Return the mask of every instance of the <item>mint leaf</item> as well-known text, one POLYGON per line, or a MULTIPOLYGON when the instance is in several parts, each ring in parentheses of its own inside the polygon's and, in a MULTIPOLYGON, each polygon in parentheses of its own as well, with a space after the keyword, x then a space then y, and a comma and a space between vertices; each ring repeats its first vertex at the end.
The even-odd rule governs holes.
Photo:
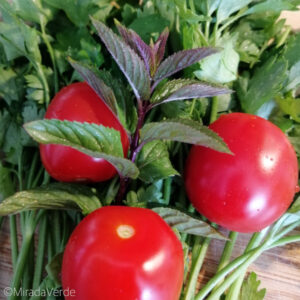
POLYGON ((250 80, 248 84, 247 90, 243 92, 241 89, 237 89, 237 93, 241 102, 244 112, 255 114, 262 105, 276 96, 282 88, 284 83, 288 76, 287 71, 288 65, 286 59, 279 59, 275 56, 268 59, 263 65, 256 69, 253 76, 250 80))
POLYGON ((136 127, 137 121, 137 111, 135 106, 134 99, 129 87, 119 78, 117 76, 113 76, 109 71, 103 70, 98 70, 97 74, 104 82, 108 86, 113 90, 116 98, 116 104, 117 114, 118 118, 123 126, 130 132, 134 132, 136 127))
POLYGON ((71 147, 77 150, 93 157, 105 159, 114 166, 121 175, 125 177, 136 178, 138 175, 138 169, 130 160, 123 158, 123 151, 120 138, 120 134, 117 130, 94 124, 64 121, 52 119, 50 120, 43 120, 31 122, 24 125, 24 127, 28 134, 36 141, 43 144, 58 144, 71 147))
POLYGON ((157 70, 155 74, 154 79, 157 83, 163 79, 168 77, 192 65, 202 59, 208 56, 218 52, 218 50, 213 48, 207 47, 198 48, 180 51, 166 58, 160 65, 157 70))
POLYGON ((222 152, 227 153, 231 153, 230 151, 222 139, 213 131, 197 122, 190 120, 184 119, 179 120, 168 120, 161 122, 153 123, 149 123, 144 126, 141 130, 140 135, 142 143, 146 143, 155 140, 167 140, 176 141, 193 144, 204 146, 222 152))
POLYGON ((15 189, 10 173, 10 170, 4 167, 0 161, 0 202, 9 196, 14 193, 15 189))
POLYGON ((43 208, 46 209, 80 209, 83 214, 88 214, 101 207, 100 201, 95 192, 95 190, 88 187, 77 184, 54 183, 49 185, 30 190, 19 192, 10 197, 5 199, 0 205, 0 215, 4 215, 15 214, 23 211, 43 208))
POLYGON ((137 54, 110 29, 102 23, 95 20, 93 20, 93 23, 98 32, 99 36, 114 59, 124 74, 131 86, 137 98, 141 100, 145 100, 149 99, 150 95, 150 78, 148 74, 145 66, 143 62, 137 54))
POLYGON ((180 232, 199 236, 203 236, 223 240, 227 240, 227 238, 213 227, 209 224, 199 219, 190 216, 178 210, 165 207, 159 207, 151 209, 155 212, 161 216, 171 228, 177 229, 180 232))
POLYGON ((156 91, 153 96, 150 100, 154 105, 154 106, 159 104, 173 101, 189 99, 197 98, 210 97, 222 94, 228 93, 231 91, 223 87, 209 84, 210 83, 200 82, 196 80, 186 79, 180 79, 174 80, 168 82, 162 86, 158 89, 156 91))
POLYGON ((113 90, 104 83, 97 75, 92 69, 92 68, 84 65, 71 59, 69 59, 69 61, 72 66, 83 78, 93 89, 96 93, 105 103, 115 116, 117 116, 116 99, 113 90))
POLYGON ((142 149, 137 158, 136 164, 140 171, 139 178, 145 182, 150 183, 157 180, 162 179, 179 174, 173 167, 169 158, 169 153, 166 145, 161 141, 157 140, 146 144, 142 149))
POLYGON ((248 299, 255 300, 263 300, 265 296, 266 292, 266 290, 265 288, 260 290, 258 290, 261 282, 258 279, 257 281, 257 277, 256 273, 252 272, 251 273, 248 277, 247 280, 245 280, 241 288, 241 292, 240 295, 239 300, 250 300, 248 299))

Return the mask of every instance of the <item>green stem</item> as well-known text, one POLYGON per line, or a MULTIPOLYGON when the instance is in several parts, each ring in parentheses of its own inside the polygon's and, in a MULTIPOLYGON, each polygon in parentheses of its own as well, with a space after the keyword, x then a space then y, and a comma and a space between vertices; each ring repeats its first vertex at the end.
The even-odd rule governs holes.
POLYGON ((271 249, 277 247, 283 246, 290 243, 299 242, 300 240, 300 235, 293 235, 295 236, 291 236, 283 238, 279 240, 278 240, 271 245, 268 249, 271 249))
POLYGON ((32 187, 34 173, 37 164, 38 158, 38 152, 35 152, 33 158, 30 168, 27 179, 26 189, 28 189, 32 187))
POLYGON ((225 246, 221 257, 217 271, 217 272, 221 270, 229 263, 232 252, 238 236, 238 234, 237 232, 231 231, 229 235, 229 239, 231 239, 225 243, 225 246))
POLYGON ((4 217, 2 216, 0 216, 0 230, 1 230, 4 219, 4 217))
POLYGON ((17 263, 18 257, 18 251, 19 253, 18 244, 18 238, 16 220, 16 216, 14 215, 10 216, 9 215, 10 227, 10 235, 11 249, 12 261, 13 269, 15 272, 17 263))
POLYGON ((164 199, 166 204, 169 205, 170 202, 171 192, 172 178, 170 177, 166 179, 165 178, 164 185, 164 199))
POLYGON ((41 17, 40 20, 40 24, 42 35, 42 37, 44 41, 51 59, 53 67, 54 83, 54 90, 55 94, 58 92, 59 88, 58 80, 58 76, 56 62, 54 52, 45 30, 45 24, 42 18, 44 17, 41 17))
MULTIPOLYGON (((25 291, 29 290, 32 286, 33 271, 34 261, 34 236, 33 236, 30 243, 27 257, 25 266, 24 267, 22 282, 22 290, 25 291)), ((25 293, 22 297, 22 300, 26 300, 29 298, 28 297, 25 293)))
MULTIPOLYGON (((20 286, 20 284, 24 269, 26 263, 32 240, 33 236, 33 230, 28 230, 27 233, 24 238, 19 256, 17 262, 16 268, 13 277, 11 285, 11 288, 14 289, 18 290, 20 286)), ((15 292, 9 299, 10 300, 16 300, 19 298, 18 297, 15 292)))
POLYGON ((190 273, 189 279, 186 285, 186 288, 185 293, 183 297, 183 300, 190 300, 194 299, 194 296, 196 288, 197 281, 199 274, 200 271, 203 264, 204 259, 210 242, 210 238, 206 238, 204 239, 197 257, 196 258, 195 263, 193 263, 190 273))
POLYGON ((195 300, 201 300, 205 298, 217 284, 222 281, 224 277, 234 270, 239 266, 245 262, 258 248, 255 249, 250 251, 240 256, 235 259, 220 271, 213 276, 205 286, 201 289, 197 295, 196 294, 195 300))
POLYGON ((47 233, 46 235, 47 229, 47 216, 45 216, 41 219, 40 224, 38 238, 38 245, 36 259, 33 281, 33 290, 36 290, 39 286, 41 282, 43 269, 44 256, 46 240, 47 233))
POLYGON ((217 118, 218 108, 218 98, 219 97, 216 96, 212 97, 211 113, 210 114, 210 123, 214 122, 217 118))
POLYGON ((207 299, 208 300, 219 300, 219 299, 222 295, 238 277, 245 273, 249 265, 253 263, 263 252, 266 248, 266 244, 264 244, 264 246, 256 248, 256 249, 252 255, 241 265, 228 276, 224 281, 207 299))
MULTIPOLYGON (((245 272, 241 274, 237 280, 233 283, 229 290, 227 295, 226 296, 226 300, 233 299, 238 299, 241 287, 243 283, 246 272, 246 269, 245 272)), ((264 237, 267 231, 265 230, 262 231, 257 233, 255 233, 253 234, 246 248, 245 249, 244 253, 246 253, 251 250, 259 246, 260 243, 264 237)))
POLYGON ((53 227, 54 241, 54 245, 55 253, 58 253, 60 249, 61 239, 61 234, 60 223, 59 212, 57 211, 54 212, 53 223, 53 227))

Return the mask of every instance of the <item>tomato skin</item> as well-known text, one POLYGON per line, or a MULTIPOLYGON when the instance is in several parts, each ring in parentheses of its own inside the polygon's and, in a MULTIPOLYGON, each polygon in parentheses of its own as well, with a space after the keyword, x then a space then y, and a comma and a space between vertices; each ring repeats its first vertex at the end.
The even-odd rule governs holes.
POLYGON ((297 190, 298 176, 298 166, 296 154, 292 146, 282 131, 270 122, 259 117, 243 113, 233 113, 222 116, 209 127, 222 137, 234 155, 225 154, 200 146, 193 146, 187 159, 185 171, 185 184, 188 197, 197 210, 211 221, 231 230, 241 232, 258 232, 275 221, 285 212, 291 203, 297 190))
POLYGON ((76 300, 84 300, 88 299, 99 300, 175 300, 179 299, 183 279, 184 265, 183 250, 180 242, 172 230, 159 215, 149 209, 115 206, 106 206, 95 211, 86 217, 76 228, 69 240, 64 253, 62 271, 62 283, 65 290, 72 290, 76 291, 76 297, 65 298, 76 300), (129 226, 134 229, 134 234, 129 238, 121 238, 118 234, 118 229, 122 225, 129 226))
MULTIPOLYGON (((105 104, 87 83, 83 82, 74 83, 64 88, 58 92, 51 102, 45 115, 45 119, 54 119, 83 122, 93 123, 116 129, 120 132, 122 145, 123 145, 124 156, 126 156, 129 148, 129 142, 127 134, 125 130, 113 114, 105 104)), ((42 161, 49 174, 58 181, 70 182, 79 181, 93 182, 104 181, 109 179, 116 175, 116 171, 114 167, 105 160, 92 157, 66 146, 48 144, 50 145, 40 145, 40 152, 42 161)))

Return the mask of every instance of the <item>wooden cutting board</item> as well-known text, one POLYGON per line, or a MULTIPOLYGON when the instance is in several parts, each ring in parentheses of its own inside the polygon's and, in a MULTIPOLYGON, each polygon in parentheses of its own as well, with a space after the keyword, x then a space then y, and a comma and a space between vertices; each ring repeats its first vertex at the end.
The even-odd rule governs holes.
MULTIPOLYGON (((267 288, 266 300, 300 300, 300 243, 294 243, 281 248, 276 248, 263 254, 249 269, 249 271, 255 271, 258 275, 259 280, 261 280, 261 287, 267 288)), ((9 286, 12 274, 9 233, 8 220, 6 220, 0 234, 0 300, 6 299, 3 294, 3 289, 9 286)), ((200 274, 199 281, 200 287, 211 278, 216 271, 218 262, 224 245, 224 241, 213 240, 210 245, 207 256, 200 274)), ((244 248, 248 241, 250 235, 244 234, 240 234, 233 255, 236 256, 242 253, 244 248)), ((300 230, 294 231, 293 234, 300 234, 300 230)))

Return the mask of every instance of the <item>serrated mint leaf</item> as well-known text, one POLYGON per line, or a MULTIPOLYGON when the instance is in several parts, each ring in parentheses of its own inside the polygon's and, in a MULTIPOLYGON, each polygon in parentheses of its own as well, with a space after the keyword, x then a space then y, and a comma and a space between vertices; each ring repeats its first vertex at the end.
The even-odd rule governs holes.
POLYGON ((169 35, 169 29, 167 28, 165 28, 158 38, 154 46, 155 52, 156 62, 156 66, 157 68, 163 59, 165 52, 166 45, 169 35))
POLYGON ((143 62, 137 54, 110 29, 102 23, 95 20, 93 20, 93 23, 98 32, 99 36, 112 56, 127 79, 131 86, 137 98, 141 100, 145 100, 149 99, 150 95, 150 78, 143 62))
POLYGON ((224 240, 229 239, 219 232, 209 224, 201 220, 186 214, 178 210, 170 208, 164 207, 158 207, 151 209, 155 212, 161 216, 166 222, 169 226, 178 230, 179 232, 189 234, 207 237, 224 240))
POLYGON ((104 83, 91 68, 91 67, 86 66, 79 62, 77 62, 71 59, 69 59, 69 61, 72 66, 82 77, 93 89, 96 93, 105 103, 115 116, 117 116, 116 99, 113 90, 104 83))
POLYGON ((84 186, 76 184, 56 183, 30 190, 18 192, 12 196, 5 199, 0 205, 0 215, 4 215, 15 214, 26 210, 41 209, 80 209, 83 214, 88 214, 101 207, 100 201, 96 194, 94 189, 84 186))
POLYGON ((288 75, 287 71, 288 65, 287 61, 284 59, 279 59, 275 56, 268 59, 263 65, 256 69, 253 76, 248 83, 247 91, 238 90, 237 93, 241 102, 243 110, 248 113, 255 114, 262 105, 276 96, 281 90, 285 81, 286 81, 288 75))
POLYGON ((229 16, 238 11, 253 1, 251 0, 221 0, 217 11, 217 22, 220 23, 221 23, 229 17, 229 16))
POLYGON ((204 146, 221 152, 227 153, 231 153, 223 140, 213 131, 197 122, 191 120, 185 119, 179 120, 168 120, 161 122, 153 123, 149 123, 144 126, 141 130, 140 137, 142 143, 146 143, 155 140, 169 140, 176 141, 198 145, 204 146))
POLYGON ((117 21, 115 21, 117 27, 120 34, 123 38, 127 45, 128 44, 143 60, 146 68, 150 75, 150 70, 152 69, 153 61, 153 53, 151 47, 146 44, 140 37, 137 33, 132 30, 128 29, 123 26, 117 21))
POLYGON ((248 277, 244 282, 241 288, 240 297, 239 295, 239 300, 263 300, 266 294, 266 288, 259 290, 259 286, 261 282, 258 279, 257 281, 257 277, 256 273, 252 272, 251 273, 248 277))
POLYGON ((120 138, 120 134, 117 130, 94 124, 64 121, 52 119, 50 120, 43 120, 31 122, 24 125, 24 127, 28 134, 36 141, 43 144, 58 144, 71 147, 77 150, 93 157, 105 159, 114 166, 121 175, 125 177, 136 178, 138 175, 138 170, 134 163, 127 159, 123 158, 123 153, 122 144, 120 138))
POLYGON ((130 132, 134 132, 136 127, 137 121, 137 112, 136 107, 134 101, 134 97, 131 92, 129 86, 125 85, 121 79, 117 77, 112 75, 109 71, 103 70, 98 70, 97 74, 105 83, 108 86, 113 90, 116 98, 117 112, 117 116, 124 128, 125 128, 130 132))
POLYGON ((162 179, 179 174, 173 167, 169 158, 169 153, 166 145, 161 141, 157 140, 146 144, 142 149, 137 158, 136 163, 140 171, 139 178, 145 182, 149 183, 157 180, 162 179))
POLYGON ((180 51, 168 57, 161 63, 156 72, 154 78, 155 82, 160 82, 161 80, 170 76, 181 70, 186 68, 192 65, 202 59, 210 55, 218 52, 218 50, 214 48, 206 47, 202 47, 204 48, 199 48, 180 51))
POLYGON ((231 91, 223 87, 203 82, 200 82, 196 80, 184 79, 173 80, 168 82, 156 91, 153 96, 150 100, 154 105, 153 106, 163 103, 180 100, 190 99, 197 98, 210 97, 222 94, 230 93, 231 91))

